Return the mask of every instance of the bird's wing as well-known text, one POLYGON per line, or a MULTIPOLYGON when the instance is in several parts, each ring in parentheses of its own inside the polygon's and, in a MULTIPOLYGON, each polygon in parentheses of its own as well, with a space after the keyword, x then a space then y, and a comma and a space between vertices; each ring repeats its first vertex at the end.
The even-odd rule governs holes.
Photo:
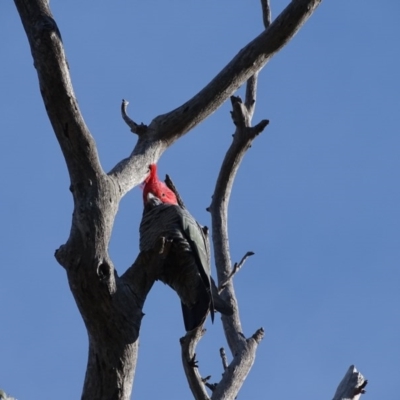
MULTIPOLYGON (((186 330, 191 325, 190 320, 194 318, 197 325, 199 314, 203 319, 204 315, 204 309, 210 310, 211 318, 214 319, 214 306, 210 280, 210 255, 208 243, 203 231, 200 226, 187 210, 179 206, 161 203, 155 198, 144 209, 142 221, 140 227, 140 251, 150 250, 154 245, 159 237, 165 235, 181 246, 190 248, 191 257, 194 266, 204 286, 197 294, 201 296, 200 303, 196 306, 202 309, 198 312, 193 309, 193 305, 182 306, 184 314, 186 330), (188 307, 187 311, 184 307, 188 307)), ((171 270, 163 276, 161 280, 174 288, 182 299, 187 299, 187 294, 183 294, 189 289, 186 285, 182 287, 181 277, 177 275, 175 276, 170 275, 171 270)), ((180 263, 186 255, 183 252, 180 263)))
POLYGON ((214 319, 214 309, 213 298, 211 290, 211 284, 210 279, 211 273, 210 258, 209 247, 207 244, 207 240, 201 227, 188 211, 184 208, 180 208, 182 216, 182 230, 187 240, 191 247, 196 260, 199 273, 205 286, 210 298, 210 312, 212 320, 214 319))

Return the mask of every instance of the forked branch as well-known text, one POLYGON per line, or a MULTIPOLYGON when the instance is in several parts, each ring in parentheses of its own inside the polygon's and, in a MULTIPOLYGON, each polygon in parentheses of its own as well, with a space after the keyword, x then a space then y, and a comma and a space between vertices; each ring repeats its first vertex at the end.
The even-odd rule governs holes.
POLYGON ((226 398, 235 398, 250 370, 255 358, 256 349, 262 337, 260 329, 257 335, 246 340, 243 336, 236 296, 234 290, 232 279, 233 274, 238 270, 238 266, 243 264, 245 260, 252 253, 247 253, 242 262, 236 265, 234 272, 230 270, 231 263, 229 245, 227 223, 227 208, 235 175, 244 156, 252 141, 264 128, 269 123, 266 119, 255 127, 251 127, 251 117, 254 107, 253 102, 250 112, 240 98, 232 96, 232 118, 236 128, 233 141, 223 161, 209 209, 212 217, 212 232, 214 247, 214 252, 219 284, 225 289, 222 293, 223 297, 234 308, 233 317, 222 317, 223 325, 228 344, 234 357, 229 365, 225 370, 223 377, 212 394, 212 399, 219 399, 222 394, 230 393, 226 398))
POLYGON ((240 261, 239 263, 235 263, 229 275, 225 281, 219 285, 218 292, 221 293, 228 283, 241 268, 244 264, 248 257, 254 255, 254 252, 248 251, 243 257, 240 261))
MULTIPOLYGON (((244 105, 238 97, 232 97, 233 113, 236 129, 233 142, 225 157, 217 182, 211 207, 214 245, 219 282, 223 282, 229 276, 230 260, 226 220, 228 203, 234 177, 242 159, 251 142, 269 123, 265 119, 252 128, 251 123, 256 95, 257 73, 296 33, 318 6, 322 0, 293 0, 275 21, 257 37, 240 51, 216 77, 194 97, 176 109, 154 118, 148 127, 133 121, 126 113, 127 102, 123 102, 121 108, 122 116, 132 131, 138 135, 138 141, 129 157, 117 163, 109 174, 105 174, 101 167, 95 142, 82 117, 72 84, 60 32, 50 10, 48 0, 14 0, 28 38, 46 110, 65 159, 71 180, 71 190, 74 200, 74 211, 70 236, 66 244, 60 248, 57 258, 67 270, 70 286, 89 333, 89 359, 82 399, 111 399, 126 400, 130 397, 138 344, 137 340, 142 316, 141 307, 152 284, 152 276, 133 267, 119 279, 108 254, 108 245, 120 198, 143 180, 147 173, 149 164, 156 162, 170 145, 211 114, 250 77, 244 105)), ((232 281, 229 281, 223 293, 235 310, 233 317, 222 317, 229 346, 235 356, 211 396, 219 400, 224 392, 229 399, 234 399, 254 361, 256 348, 262 337, 261 331, 246 340, 243 336, 232 281)), ((198 332, 182 342, 182 357, 191 388, 197 399, 207 400, 208 396, 195 365, 195 347, 202 334, 198 332)), ((269 4, 263 0, 263 21, 267 28, 269 4)), ((136 262, 146 263, 146 255, 141 254, 136 262)))
MULTIPOLYGON (((225 299, 234 307, 234 313, 232 317, 223 317, 224 329, 231 351, 235 355, 230 365, 227 365, 227 359, 225 353, 221 353, 224 369, 223 377, 219 383, 208 385, 193 368, 188 368, 195 353, 195 349, 201 336, 188 333, 181 344, 186 346, 186 355, 182 358, 186 375, 190 386, 196 399, 202 399, 204 395, 205 385, 213 390, 211 399, 220 399, 223 393, 229 398, 235 398, 250 370, 255 358, 255 351, 263 336, 262 328, 247 340, 243 337, 236 299, 231 278, 243 264, 247 258, 254 253, 248 251, 239 264, 235 264, 233 272, 228 272, 228 264, 219 264, 216 260, 219 282, 224 275, 225 299)), ((254 128, 250 126, 251 120, 247 109, 238 97, 232 97, 233 112, 232 117, 236 126, 234 140, 225 157, 224 164, 228 180, 221 180, 222 167, 218 180, 212 203, 209 209, 212 216, 214 247, 215 257, 225 257, 230 260, 227 236, 227 226, 216 222, 222 220, 226 222, 227 208, 231 188, 236 171, 245 153, 253 139, 258 135, 269 122, 264 120, 254 128), (222 237, 227 238, 223 246, 218 245, 222 237)), ((168 184, 177 194, 176 189, 169 179, 168 184)))
MULTIPOLYGON (((227 209, 234 178, 245 153, 250 146, 253 140, 267 125, 269 121, 265 119, 254 127, 250 126, 255 107, 256 99, 258 68, 247 81, 245 104, 239 97, 231 96, 232 108, 231 116, 236 128, 233 142, 225 156, 212 198, 212 203, 208 209, 211 213, 213 234, 214 252, 220 287, 220 291, 226 288, 224 295, 225 300, 231 305, 234 310, 233 317, 222 317, 226 337, 233 356, 232 362, 228 365, 225 351, 221 349, 221 354, 224 371, 222 379, 219 383, 212 385, 212 399, 229 398, 235 398, 250 370, 254 361, 256 349, 263 336, 264 332, 262 327, 252 336, 248 340, 243 337, 237 302, 231 278, 240 268, 248 257, 254 253, 248 251, 239 264, 235 264, 233 270, 229 271, 231 263, 230 258, 227 224, 227 209)), ((270 20, 270 11, 268 1, 262 0, 263 19, 266 29, 270 20)))
POLYGON ((251 87, 251 81, 256 85, 258 71, 292 38, 320 4, 322 0, 293 0, 269 26, 270 14, 269 2, 262 0, 264 25, 269 27, 242 49, 238 53, 205 87, 189 100, 177 108, 165 114, 155 117, 148 127, 147 133, 140 136, 136 147, 128 158, 118 163, 109 174, 113 177, 117 177, 122 196, 134 186, 142 182, 147 170, 147 165, 157 162, 162 153, 173 143, 210 115, 217 109, 244 83, 250 79, 248 92, 245 103, 248 107, 248 111, 251 117, 255 99, 255 92, 251 87))

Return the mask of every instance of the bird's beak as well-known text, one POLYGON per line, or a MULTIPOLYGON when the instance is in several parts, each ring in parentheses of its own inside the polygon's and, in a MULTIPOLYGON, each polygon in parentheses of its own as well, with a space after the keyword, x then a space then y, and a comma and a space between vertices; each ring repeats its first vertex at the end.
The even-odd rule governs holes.
POLYGON ((156 198, 156 196, 150 192, 147 194, 147 201, 151 200, 152 199, 156 198))

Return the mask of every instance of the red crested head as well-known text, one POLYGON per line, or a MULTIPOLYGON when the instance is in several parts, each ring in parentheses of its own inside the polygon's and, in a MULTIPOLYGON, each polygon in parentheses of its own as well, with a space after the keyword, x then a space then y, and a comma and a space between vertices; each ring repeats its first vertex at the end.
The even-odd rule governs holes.
POLYGON ((147 201, 148 194, 151 193, 158 198, 164 203, 178 205, 178 202, 175 194, 172 190, 167 187, 165 183, 159 180, 157 174, 157 168, 156 164, 152 164, 149 166, 150 172, 144 182, 143 193, 143 200, 145 205, 147 201))

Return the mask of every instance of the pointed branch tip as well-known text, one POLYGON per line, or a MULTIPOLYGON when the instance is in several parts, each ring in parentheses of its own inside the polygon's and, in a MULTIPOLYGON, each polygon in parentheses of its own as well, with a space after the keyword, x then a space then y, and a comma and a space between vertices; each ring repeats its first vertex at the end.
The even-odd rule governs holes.
POLYGON ((366 393, 365 388, 368 382, 360 372, 356 368, 353 364, 348 369, 345 375, 339 384, 334 395, 333 400, 350 399, 359 399, 360 395, 366 393))
POLYGON ((239 263, 235 263, 233 268, 227 279, 219 286, 218 291, 220 294, 222 291, 229 282, 233 277, 241 268, 244 264, 248 257, 249 257, 255 254, 254 252, 250 251, 248 251, 243 257, 240 261, 239 263))
POLYGON ((252 128, 254 131, 256 135, 257 135, 262 132, 269 123, 269 120, 263 120, 260 122, 252 128))
POLYGON ((228 362, 225 350, 222 346, 220 349, 220 354, 224 371, 228 368, 228 362))
POLYGON ((263 328, 261 327, 252 335, 252 339, 253 339, 258 343, 260 343, 263 338, 264 338, 264 334, 265 332, 263 328))
POLYGON ((143 124, 144 123, 139 124, 135 123, 127 114, 127 107, 129 103, 130 102, 124 99, 122 101, 121 107, 121 111, 122 117, 123 119, 130 128, 131 131, 139 136, 144 134, 146 133, 148 128, 147 125, 143 124))

